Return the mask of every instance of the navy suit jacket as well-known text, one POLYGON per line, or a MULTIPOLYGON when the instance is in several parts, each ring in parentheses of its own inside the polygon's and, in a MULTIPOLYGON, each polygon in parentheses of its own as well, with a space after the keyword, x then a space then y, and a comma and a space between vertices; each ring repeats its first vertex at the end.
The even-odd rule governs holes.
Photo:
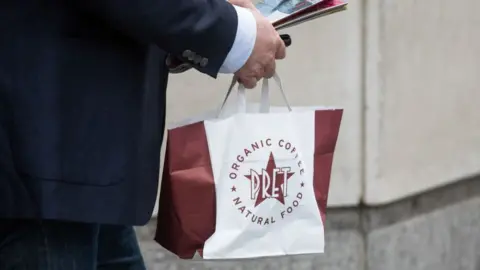
POLYGON ((2 0, 0 4, 0 218, 54 219, 85 222, 140 225, 146 223, 151 216, 157 192, 161 145, 165 120, 166 91, 168 71, 164 63, 167 53, 191 62, 199 71, 215 77, 234 41, 237 27, 237 16, 234 8, 223 0, 2 0))

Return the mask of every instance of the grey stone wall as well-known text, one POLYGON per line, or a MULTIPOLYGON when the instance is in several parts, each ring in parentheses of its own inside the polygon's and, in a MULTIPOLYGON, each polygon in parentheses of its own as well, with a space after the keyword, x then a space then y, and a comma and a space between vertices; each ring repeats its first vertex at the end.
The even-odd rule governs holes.
POLYGON ((315 269, 324 270, 480 270, 480 178, 473 178, 382 207, 362 207, 347 209, 329 209, 326 227, 326 253, 318 256, 302 256, 221 262, 189 261, 179 260, 152 241, 156 221, 152 220, 148 226, 137 228, 141 246, 150 270, 189 270, 193 269, 240 270, 254 269, 265 270, 311 270, 315 269))

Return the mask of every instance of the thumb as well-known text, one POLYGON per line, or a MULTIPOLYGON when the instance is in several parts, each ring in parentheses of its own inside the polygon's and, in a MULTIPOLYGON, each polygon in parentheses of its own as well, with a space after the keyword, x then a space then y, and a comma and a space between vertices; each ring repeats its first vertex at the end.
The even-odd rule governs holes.
POLYGON ((276 59, 284 59, 286 56, 286 47, 282 39, 278 36, 277 43, 276 53, 275 55, 276 59))

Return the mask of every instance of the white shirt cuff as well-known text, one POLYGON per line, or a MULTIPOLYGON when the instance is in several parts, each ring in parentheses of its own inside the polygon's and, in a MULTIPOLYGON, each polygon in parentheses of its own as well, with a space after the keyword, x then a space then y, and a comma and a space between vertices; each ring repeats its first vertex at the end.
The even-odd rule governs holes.
POLYGON ((236 10, 238 19, 238 23, 236 35, 233 45, 224 62, 219 71, 221 73, 234 73, 238 71, 246 62, 249 58, 253 50, 255 44, 257 32, 256 20, 254 16, 250 10, 242 7, 234 6, 236 10))

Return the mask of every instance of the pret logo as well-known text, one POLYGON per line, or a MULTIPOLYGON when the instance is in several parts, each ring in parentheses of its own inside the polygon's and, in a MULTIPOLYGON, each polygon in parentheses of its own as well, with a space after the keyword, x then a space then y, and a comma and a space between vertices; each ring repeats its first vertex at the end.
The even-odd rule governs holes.
POLYGON ((229 176, 233 183, 230 189, 233 196, 233 204, 244 217, 251 222, 262 226, 272 224, 278 220, 282 220, 295 211, 300 205, 303 195, 302 191, 305 186, 303 180, 304 168, 298 152, 297 148, 285 139, 280 139, 276 140, 269 138, 256 141, 244 148, 242 153, 236 156, 236 160, 231 164, 229 176), (267 207, 261 210, 262 204, 268 201, 280 204, 281 207, 275 207, 276 212, 268 211, 272 207, 267 207), (282 162, 278 162, 275 158, 275 154, 282 155, 282 162), (247 184, 241 181, 248 181, 247 184), (278 211, 279 208, 283 210, 278 211))

